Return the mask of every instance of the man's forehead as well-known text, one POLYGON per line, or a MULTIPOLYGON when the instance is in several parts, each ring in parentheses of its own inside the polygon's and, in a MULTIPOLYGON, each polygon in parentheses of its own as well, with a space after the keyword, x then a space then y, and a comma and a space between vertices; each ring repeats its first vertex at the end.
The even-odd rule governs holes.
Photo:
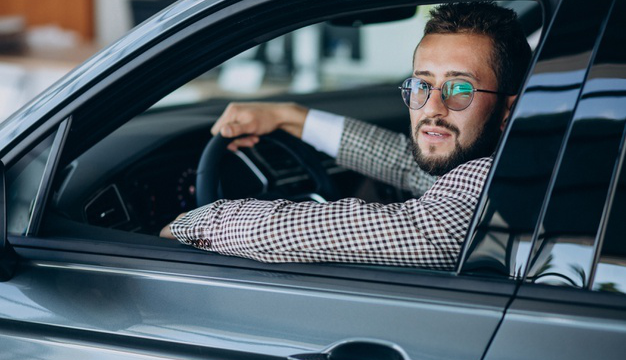
POLYGON ((430 34, 425 36, 415 50, 413 66, 415 76, 435 77, 439 76, 448 77, 465 77, 479 81, 482 77, 489 76, 488 72, 495 76, 492 59, 493 42, 491 38, 485 35, 466 33, 454 34, 430 34))

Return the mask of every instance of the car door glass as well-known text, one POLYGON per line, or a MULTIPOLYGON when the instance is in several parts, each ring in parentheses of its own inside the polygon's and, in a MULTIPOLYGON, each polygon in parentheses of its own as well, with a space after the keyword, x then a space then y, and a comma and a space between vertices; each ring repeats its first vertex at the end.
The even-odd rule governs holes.
MULTIPOLYGON (((602 238, 602 229, 612 193, 612 183, 619 165, 623 145, 626 108, 626 54, 622 45, 626 39, 619 24, 620 20, 613 13, 613 20, 607 27, 591 68, 562 152, 559 167, 550 189, 550 196, 536 233, 536 238, 531 255, 532 259, 526 280, 535 283, 539 283, 589 288, 595 255, 602 238)), ((610 245, 605 252, 604 263, 615 253, 610 245)), ((623 214, 618 204, 615 209, 615 214, 623 214)), ((606 264, 601 272, 606 273, 606 264)))
MULTIPOLYGON (((626 294, 626 223, 624 219, 626 216, 626 168, 622 162, 618 183, 617 181, 607 226, 595 271, 592 288, 593 290, 617 292, 626 294)), ((623 162, 624 152, 622 152, 622 160, 623 162)))
POLYGON ((7 230, 9 234, 22 235, 27 233, 33 217, 33 212, 38 194, 42 185, 42 181, 50 156, 56 133, 56 131, 49 135, 7 170, 7 230))

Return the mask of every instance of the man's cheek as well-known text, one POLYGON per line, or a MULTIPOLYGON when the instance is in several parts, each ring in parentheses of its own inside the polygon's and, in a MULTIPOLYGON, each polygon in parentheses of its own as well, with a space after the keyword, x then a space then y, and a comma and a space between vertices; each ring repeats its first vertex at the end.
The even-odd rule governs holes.
POLYGON ((466 148, 472 145, 477 139, 479 135, 479 131, 475 129, 470 129, 464 128, 466 129, 460 129, 459 135, 458 136, 456 140, 459 145, 464 148, 466 148))

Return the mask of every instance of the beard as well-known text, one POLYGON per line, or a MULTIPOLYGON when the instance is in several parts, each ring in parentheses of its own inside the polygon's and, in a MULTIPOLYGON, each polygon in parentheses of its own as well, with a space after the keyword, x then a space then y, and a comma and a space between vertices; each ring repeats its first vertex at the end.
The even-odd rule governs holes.
POLYGON ((464 148, 458 141, 460 133, 459 128, 451 124, 440 118, 436 119, 431 119, 427 118, 420 121, 415 128, 411 138, 413 155, 419 167, 426 172, 434 176, 441 176, 460 165, 471 160, 492 155, 501 135, 500 125, 501 123, 502 106, 496 106, 490 115, 488 121, 484 123, 483 128, 473 142, 464 148), (446 156, 429 156, 422 151, 417 143, 417 137, 419 133, 419 129, 425 125, 433 125, 445 128, 454 134, 456 138, 454 151, 446 156))

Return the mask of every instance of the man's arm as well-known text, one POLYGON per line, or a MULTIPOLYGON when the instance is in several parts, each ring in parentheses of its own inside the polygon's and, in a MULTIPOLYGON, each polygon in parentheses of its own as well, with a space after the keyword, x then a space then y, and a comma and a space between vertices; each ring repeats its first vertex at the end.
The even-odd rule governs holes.
POLYGON ((307 116, 302 133, 302 139, 312 145, 317 149, 335 157, 340 165, 404 190, 411 191, 414 196, 419 197, 434 184, 436 178, 421 170, 415 161, 412 152, 412 144, 406 136, 360 121, 316 110, 310 110, 307 116))
POLYGON ((259 136, 278 129, 282 129, 336 158, 339 164, 389 184, 411 192, 416 196, 423 194, 434 183, 435 178, 422 171, 413 160, 410 140, 405 136, 370 124, 320 111, 308 109, 293 103, 231 103, 220 117, 212 129, 213 134, 221 133, 224 137, 234 137, 244 134, 252 134, 247 137, 236 139, 229 145, 229 149, 235 150, 239 147, 252 147, 259 141, 259 136))
POLYGON ((352 119, 347 118, 345 122, 337 157, 337 164, 349 168, 386 183, 411 192, 414 196, 422 196, 435 182, 436 178, 420 169, 413 157, 411 141, 405 135, 352 119))
POLYGON ((343 262, 414 266, 451 270, 454 266, 491 162, 489 157, 465 163, 443 177, 421 198, 391 205, 369 204, 357 199, 346 199, 332 203, 320 204, 312 202, 294 203, 286 200, 264 201, 251 199, 239 200, 221 200, 188 213, 170 225, 171 233, 182 242, 201 249, 268 262, 343 262))

